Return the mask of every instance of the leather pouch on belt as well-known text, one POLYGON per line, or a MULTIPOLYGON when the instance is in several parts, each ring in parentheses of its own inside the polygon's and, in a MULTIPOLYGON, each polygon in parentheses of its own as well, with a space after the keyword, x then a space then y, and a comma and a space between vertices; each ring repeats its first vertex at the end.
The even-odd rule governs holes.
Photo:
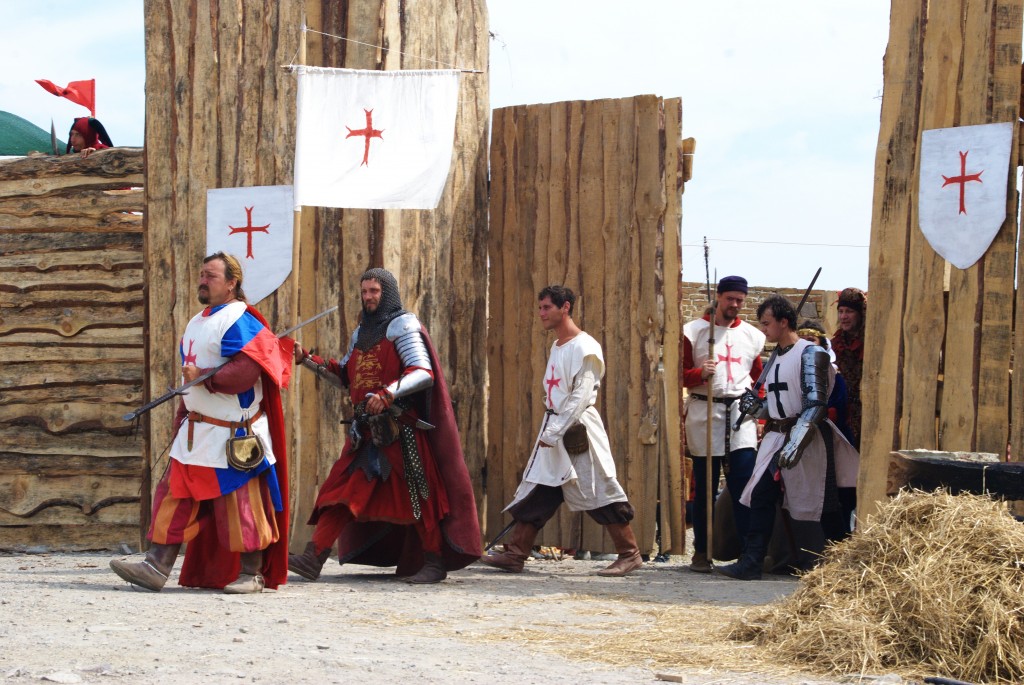
POLYGON ((589 440, 585 425, 581 423, 577 423, 570 427, 565 433, 563 437, 563 444, 568 454, 573 455, 581 454, 589 450, 590 447, 589 440))
POLYGON ((370 416, 367 421, 370 429, 372 442, 379 447, 385 447, 391 444, 397 440, 399 436, 399 424, 393 415, 389 412, 385 412, 370 416))
POLYGON ((233 468, 244 471, 249 471, 257 467, 263 462, 266 452, 265 447, 260 437, 251 431, 251 422, 247 421, 245 424, 246 432, 245 436, 229 438, 226 445, 226 452, 228 464, 233 468))

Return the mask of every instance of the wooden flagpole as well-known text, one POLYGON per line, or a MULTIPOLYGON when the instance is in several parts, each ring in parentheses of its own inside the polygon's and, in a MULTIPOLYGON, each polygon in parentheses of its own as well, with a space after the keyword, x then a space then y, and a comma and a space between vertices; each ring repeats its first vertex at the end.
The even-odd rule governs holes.
MULTIPOLYGON (((289 477, 291 482, 297 485, 301 483, 302 468, 301 429, 301 375, 297 366, 291 380, 291 391, 289 395, 292 434, 293 438, 291 442, 292 452, 288 455, 289 477)), ((296 206, 293 215, 293 238, 291 296, 291 326, 297 324, 300 319, 300 257, 302 214, 302 206, 296 206)), ((299 65, 305 65, 307 60, 307 29, 305 17, 302 22, 298 61, 299 65)), ((290 509, 289 531, 295 530, 300 507, 296 506, 290 509)))

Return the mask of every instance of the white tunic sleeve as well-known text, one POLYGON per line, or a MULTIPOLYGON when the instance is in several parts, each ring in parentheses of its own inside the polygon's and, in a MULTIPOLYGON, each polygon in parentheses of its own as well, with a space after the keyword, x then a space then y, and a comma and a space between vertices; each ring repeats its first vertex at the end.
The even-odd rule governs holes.
POLYGON ((554 444, 562 438, 569 427, 577 423, 588 407, 592 405, 599 385, 599 377, 601 366, 600 360, 595 355, 588 355, 583 360, 581 368, 574 378, 573 389, 563 404, 561 412, 551 416, 540 439, 549 444, 554 444))

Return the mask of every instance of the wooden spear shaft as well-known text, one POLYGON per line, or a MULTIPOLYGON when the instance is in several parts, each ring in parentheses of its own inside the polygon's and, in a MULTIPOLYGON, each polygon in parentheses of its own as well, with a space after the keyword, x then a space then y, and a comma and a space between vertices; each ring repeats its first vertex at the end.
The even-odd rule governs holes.
MULTIPOLYGON (((705 498, 706 514, 705 518, 706 534, 706 554, 710 564, 713 557, 713 504, 714 500, 713 483, 713 388, 714 376, 708 377, 707 388, 706 454, 706 493, 705 498)), ((715 334, 717 303, 713 303, 711 308, 708 347, 708 359, 715 360, 715 334)))

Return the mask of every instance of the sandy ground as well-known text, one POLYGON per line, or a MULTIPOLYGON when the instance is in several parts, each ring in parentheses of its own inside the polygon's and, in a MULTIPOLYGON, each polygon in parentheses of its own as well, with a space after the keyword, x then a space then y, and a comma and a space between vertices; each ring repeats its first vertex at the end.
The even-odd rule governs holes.
POLYGON ((687 683, 831 683, 823 676, 750 671, 743 667, 743 646, 736 647, 736 658, 700 667, 656 664, 641 656, 622 665, 598 649, 579 654, 581 643, 600 644, 656 622, 659 610, 691 610, 697 627, 708 612, 735 611, 786 595, 797 586, 792 578, 769 576, 761 582, 743 582, 685 571, 681 557, 666 563, 650 563, 624 580, 592 575, 608 562, 567 560, 531 560, 523 574, 506 574, 475 564, 436 586, 411 586, 395 579, 388 570, 359 566, 342 567, 330 560, 320 581, 312 584, 294 576, 279 591, 253 596, 230 596, 217 592, 182 588, 176 584, 178 566, 163 593, 134 590, 108 570, 109 553, 0 555, 0 682, 115 683, 514 683, 524 685, 561 681, 616 684, 658 682, 659 674, 687 683))

